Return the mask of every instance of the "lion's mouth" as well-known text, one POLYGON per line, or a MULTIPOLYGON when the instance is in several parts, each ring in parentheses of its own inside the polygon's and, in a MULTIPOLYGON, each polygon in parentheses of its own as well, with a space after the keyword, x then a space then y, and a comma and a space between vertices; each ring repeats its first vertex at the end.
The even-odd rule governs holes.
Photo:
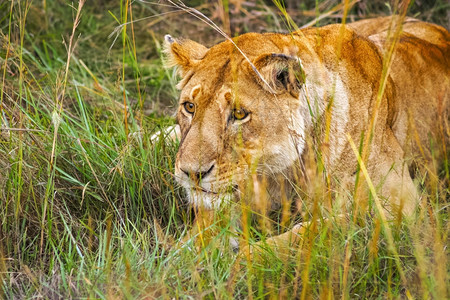
POLYGON ((219 195, 224 193, 235 193, 237 190, 238 192, 238 186, 236 185, 229 186, 229 189, 226 191, 219 192, 217 191, 213 191, 197 185, 198 186, 193 186, 192 185, 191 190, 198 192, 202 192, 208 194, 215 195, 219 195))
POLYGON ((212 191, 211 191, 201 187, 197 186, 195 187, 192 188, 192 189, 198 192, 201 192, 214 195, 218 195, 220 193, 212 191))

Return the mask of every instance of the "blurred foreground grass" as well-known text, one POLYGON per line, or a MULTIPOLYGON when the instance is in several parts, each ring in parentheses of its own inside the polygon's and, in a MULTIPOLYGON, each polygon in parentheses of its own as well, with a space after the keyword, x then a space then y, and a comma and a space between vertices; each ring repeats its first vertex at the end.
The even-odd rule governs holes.
MULTIPOLYGON (((397 298, 411 294, 416 298, 445 299, 449 288, 448 241, 448 177, 430 181, 424 174, 423 184, 426 189, 423 208, 414 224, 399 223, 392 227, 399 257, 392 257, 379 222, 368 219, 356 224, 331 221, 320 227, 304 241, 300 251, 288 258, 282 258, 267 250, 267 260, 251 262, 239 259, 228 244, 231 233, 226 225, 227 215, 218 213, 217 236, 199 252, 187 247, 179 249, 170 245, 188 229, 192 214, 172 176, 176 145, 163 139, 155 143, 149 139, 154 132, 175 122, 170 116, 177 102, 176 79, 173 71, 162 68, 160 46, 162 35, 185 36, 211 45, 222 39, 210 27, 181 11, 168 8, 165 2, 110 0, 84 1, 0 1, 0 204, 0 298, 7 298, 190 298, 302 297, 307 298, 397 298), (395 259, 400 260, 402 270, 408 279, 406 283, 401 280, 395 259)), ((288 27, 273 2, 215 1, 191 1, 187 4, 197 8, 232 35, 251 31, 285 31, 288 27)), ((331 0, 318 1, 286 1, 287 12, 299 26, 326 14, 319 25, 341 21, 342 10, 332 10, 341 3, 331 0)), ((416 1, 408 15, 449 27, 449 4, 445 1, 416 1)), ((378 1, 359 1, 349 12, 350 20, 395 13, 395 4, 378 1)))

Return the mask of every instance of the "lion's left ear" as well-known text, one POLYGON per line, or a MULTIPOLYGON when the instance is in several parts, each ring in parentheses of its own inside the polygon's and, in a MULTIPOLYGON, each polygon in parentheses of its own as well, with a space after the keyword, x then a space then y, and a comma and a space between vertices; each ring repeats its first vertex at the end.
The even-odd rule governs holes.
POLYGON ((181 75, 183 76, 199 62, 205 55, 208 50, 206 47, 198 43, 188 39, 175 39, 169 35, 166 35, 165 38, 164 51, 167 56, 166 65, 170 67, 176 66, 180 67, 181 75))
POLYGON ((259 55, 253 62, 254 65, 265 81, 259 80, 261 84, 266 90, 277 93, 287 92, 291 93, 294 97, 298 97, 302 85, 305 81, 305 74, 300 59, 297 57, 284 54, 274 53, 259 55))

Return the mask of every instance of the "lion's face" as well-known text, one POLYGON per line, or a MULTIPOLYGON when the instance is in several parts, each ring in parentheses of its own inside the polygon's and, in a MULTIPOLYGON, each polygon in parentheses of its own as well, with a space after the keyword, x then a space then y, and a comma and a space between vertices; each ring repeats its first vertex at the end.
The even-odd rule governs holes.
POLYGON ((287 54, 277 54, 278 49, 269 49, 262 54, 252 55, 255 49, 246 48, 245 35, 239 42, 239 46, 245 53, 259 71, 259 76, 254 70, 251 65, 236 49, 230 42, 225 42, 208 49, 191 41, 176 41, 166 36, 172 61, 179 66, 183 79, 179 85, 181 92, 177 116, 181 131, 180 147, 176 157, 175 172, 176 179, 186 190, 191 203, 208 208, 217 207, 223 200, 242 193, 244 188, 243 182, 251 176, 278 174, 292 165, 303 151, 306 125, 310 121, 307 101, 299 101, 304 79, 299 60, 287 54))

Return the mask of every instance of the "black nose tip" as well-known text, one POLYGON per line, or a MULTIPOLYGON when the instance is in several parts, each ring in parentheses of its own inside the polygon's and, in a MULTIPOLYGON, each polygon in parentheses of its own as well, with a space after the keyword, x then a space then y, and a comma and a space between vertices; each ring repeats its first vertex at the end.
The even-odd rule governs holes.
POLYGON ((214 163, 208 170, 204 171, 201 170, 191 171, 184 169, 180 168, 181 171, 189 177, 197 181, 203 179, 211 173, 214 167, 214 163))

